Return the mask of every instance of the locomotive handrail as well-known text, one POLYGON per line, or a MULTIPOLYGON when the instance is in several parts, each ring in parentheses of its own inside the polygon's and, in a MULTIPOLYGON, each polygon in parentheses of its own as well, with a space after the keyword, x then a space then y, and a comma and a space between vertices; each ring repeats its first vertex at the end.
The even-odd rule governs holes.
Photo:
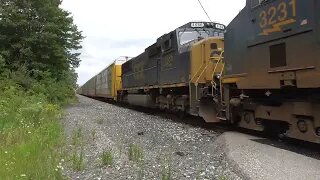
MULTIPOLYGON (((205 63, 203 55, 204 54, 206 53, 201 53, 202 57, 201 59, 203 63, 202 63, 200 67, 194 75, 190 80, 190 85, 192 82, 196 77, 199 73, 201 69, 202 69, 205 64, 204 61, 205 63)), ((201 49, 204 50, 204 48, 201 49)), ((196 81, 195 85, 197 83, 196 81)))
MULTIPOLYGON (((216 64, 212 74, 212 78, 213 77, 216 71, 219 64, 222 60, 224 57, 223 58, 224 51, 219 51, 221 52, 219 56, 217 57, 211 57, 212 60, 213 58, 216 62, 216 64)), ((220 74, 220 76, 223 71, 223 68, 221 68, 220 74)))
POLYGON ((209 64, 209 62, 204 68, 200 74, 195 82, 196 83, 198 83, 201 77, 207 68, 209 64))
MULTIPOLYGON (((212 86, 212 97, 214 97, 214 91, 213 89, 216 89, 217 84, 214 80, 214 75, 215 75, 219 64, 222 63, 222 67, 219 73, 220 77, 219 79, 220 85, 220 93, 222 89, 221 77, 224 69, 224 65, 223 61, 224 57, 223 58, 224 51, 220 51, 220 55, 217 57, 212 57, 210 58, 217 62, 214 63, 216 63, 212 74, 212 83, 211 81, 212 86)), ((220 97, 221 98, 220 100, 222 101, 222 93, 220 97)))
MULTIPOLYGON (((216 73, 218 65, 222 62, 224 57, 223 58, 224 51, 219 51, 219 56, 215 57, 211 57, 209 58, 213 61, 209 61, 209 63, 203 63, 200 67, 197 72, 190 81, 190 85, 192 82, 196 77, 198 74, 198 77, 195 82, 194 84, 197 86, 199 81, 201 77, 205 71, 209 66, 210 62, 213 63, 215 63, 215 66, 212 75, 212 82, 211 80, 212 88, 212 96, 214 96, 213 92, 213 88, 217 89, 216 88, 216 83, 214 81, 214 74, 216 73), (203 67, 205 64, 206 66, 203 69, 203 67), (199 75, 200 70, 201 72, 199 75), (201 70, 202 68, 202 71, 201 70)), ((222 63, 222 67, 219 73, 221 77, 224 67, 224 63, 222 63)), ((198 99, 197 87, 196 90, 196 99, 198 99)), ((221 90, 221 81, 220 79, 220 92, 221 90)), ((221 99, 222 101, 222 96, 221 99)), ((205 62, 204 60, 203 62, 205 62)))

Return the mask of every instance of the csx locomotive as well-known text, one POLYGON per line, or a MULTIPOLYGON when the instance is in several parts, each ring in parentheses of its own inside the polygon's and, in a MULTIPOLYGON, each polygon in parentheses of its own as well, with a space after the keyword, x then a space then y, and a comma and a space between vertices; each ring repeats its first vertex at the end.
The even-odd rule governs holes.
POLYGON ((78 93, 89 96, 96 96, 112 98, 117 101, 140 106, 152 107, 190 114, 203 117, 206 122, 219 122, 224 121, 241 127, 258 131, 267 131, 293 138, 320 144, 320 0, 247 0, 246 5, 242 10, 226 28, 221 24, 206 22, 191 22, 159 38, 156 43, 147 48, 142 54, 123 63, 115 63, 78 89, 78 93))
MULTIPOLYGON (((133 105, 165 109, 178 112, 198 115, 199 107, 200 89, 206 87, 210 87, 213 79, 212 70, 216 64, 211 57, 213 51, 223 51, 223 38, 225 30, 225 26, 219 23, 205 22, 190 22, 158 38, 157 42, 146 48, 144 52, 134 58, 122 57, 118 59, 113 63, 78 89, 78 93, 93 97, 101 97, 110 98, 120 102, 125 102, 133 105)), ((217 69, 222 72, 222 63, 217 69)))

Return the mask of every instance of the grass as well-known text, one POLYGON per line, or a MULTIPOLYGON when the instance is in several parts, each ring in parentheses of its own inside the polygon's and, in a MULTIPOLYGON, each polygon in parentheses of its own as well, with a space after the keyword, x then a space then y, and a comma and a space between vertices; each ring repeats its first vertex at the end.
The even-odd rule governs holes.
POLYGON ((104 151, 101 156, 102 164, 105 166, 111 166, 113 163, 113 156, 111 151, 104 151))
POLYGON ((128 157, 130 161, 139 162, 143 161, 144 159, 144 155, 142 150, 139 146, 135 144, 131 144, 129 147, 128 153, 128 157))
POLYGON ((85 166, 84 159, 84 152, 82 146, 79 154, 75 151, 72 156, 72 166, 74 170, 79 171, 83 170, 85 166))
POLYGON ((162 180, 171 180, 172 178, 172 170, 170 161, 171 163, 171 158, 165 157, 162 163, 161 179, 162 180))
POLYGON ((63 179, 61 169, 60 160, 63 159, 63 152, 59 149, 64 141, 63 132, 58 120, 61 116, 61 111, 58 106, 48 103, 44 97, 37 95, 26 95, 12 87, 0 92, 0 167, 0 175, 1 179, 18 179, 22 178, 31 179, 63 179))
POLYGON ((72 141, 72 145, 76 146, 81 145, 82 145, 83 142, 81 141, 83 141, 82 136, 82 127, 78 127, 74 132, 73 130, 72 141))
POLYGON ((77 171, 81 171, 83 170, 85 166, 84 160, 84 156, 83 141, 84 143, 83 136, 83 129, 80 125, 76 130, 73 131, 72 136, 72 145, 74 145, 74 150, 72 155, 71 156, 72 168, 77 171), (77 151, 77 150, 80 146, 80 152, 77 151))

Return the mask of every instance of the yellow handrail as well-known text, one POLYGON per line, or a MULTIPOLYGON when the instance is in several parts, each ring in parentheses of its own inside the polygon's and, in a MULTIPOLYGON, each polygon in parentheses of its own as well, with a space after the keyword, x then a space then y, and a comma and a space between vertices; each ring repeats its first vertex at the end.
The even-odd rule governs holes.
MULTIPOLYGON (((212 82, 211 80, 212 88, 212 95, 214 98, 214 89, 216 89, 217 84, 214 80, 214 76, 216 73, 218 65, 220 65, 221 62, 222 64, 222 68, 221 68, 219 73, 220 75, 219 82, 220 80, 220 92, 222 92, 222 88, 221 79, 223 77, 221 77, 224 70, 224 65, 225 67, 223 60, 224 56, 223 58, 224 51, 219 51, 221 52, 219 56, 217 57, 211 57, 215 62, 216 63, 214 69, 212 73, 212 82)), ((222 93, 220 96, 222 102, 222 93)))
POLYGON ((201 77, 207 68, 209 64, 207 64, 198 77, 198 78, 195 83, 198 83, 201 77))
MULTIPOLYGON (((224 57, 223 58, 224 51, 221 51, 220 55, 218 56, 220 57, 215 58, 217 57, 212 57, 210 58, 216 60, 216 64, 212 74, 212 77, 214 77, 214 75, 216 72, 216 70, 218 66, 224 57)), ((223 68, 221 68, 220 74, 220 76, 223 71, 223 68)), ((223 61, 222 63, 224 64, 223 61)))
MULTIPOLYGON (((201 48, 203 52, 201 54, 202 57, 201 58, 202 63, 200 67, 191 79, 189 84, 193 83, 192 82, 196 77, 199 73, 201 69, 202 69, 205 64, 205 48, 203 47, 201 48)), ((204 46, 203 44, 202 46, 204 46)))

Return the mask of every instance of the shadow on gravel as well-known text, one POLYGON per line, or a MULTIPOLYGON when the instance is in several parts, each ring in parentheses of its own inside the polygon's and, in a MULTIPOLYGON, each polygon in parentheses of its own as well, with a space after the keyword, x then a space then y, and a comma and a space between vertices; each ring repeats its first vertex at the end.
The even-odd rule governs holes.
POLYGON ((251 139, 252 141, 263 144, 275 147, 281 149, 293 152, 299 154, 318 160, 320 160, 320 146, 317 144, 291 139, 285 139, 276 141, 276 140, 271 139, 267 139, 263 138, 264 139, 251 139))

